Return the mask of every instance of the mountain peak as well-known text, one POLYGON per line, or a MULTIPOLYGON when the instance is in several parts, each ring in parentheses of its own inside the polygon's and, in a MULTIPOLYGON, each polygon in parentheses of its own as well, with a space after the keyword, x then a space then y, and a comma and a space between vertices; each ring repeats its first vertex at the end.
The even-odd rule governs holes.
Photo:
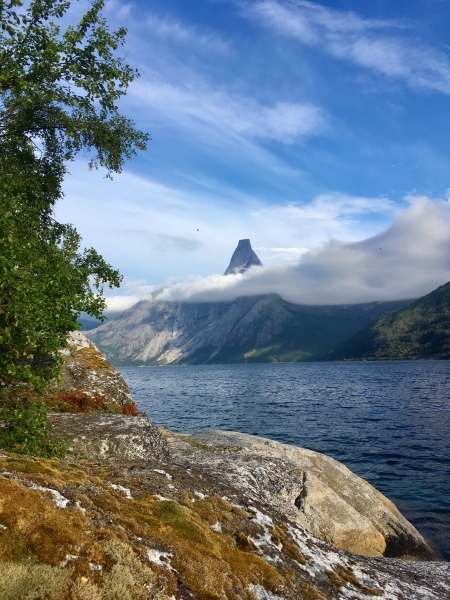
POLYGON ((239 240, 238 245, 233 254, 229 265, 224 274, 225 275, 237 273, 242 273, 252 266, 262 266, 261 261, 253 250, 249 239, 239 240))

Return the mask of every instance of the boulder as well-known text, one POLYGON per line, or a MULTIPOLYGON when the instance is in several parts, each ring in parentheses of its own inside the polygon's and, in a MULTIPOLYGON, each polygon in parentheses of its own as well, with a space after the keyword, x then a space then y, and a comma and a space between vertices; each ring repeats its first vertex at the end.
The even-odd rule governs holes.
POLYGON ((145 417, 134 417, 122 415, 102 413, 74 414, 49 412, 49 417, 52 423, 54 434, 68 438, 71 450, 75 453, 94 460, 120 460, 127 461, 156 459, 161 460, 167 456, 167 445, 158 428, 149 420, 145 417))
POLYGON ((75 392, 80 389, 89 396, 99 395, 105 397, 107 402, 122 406, 133 401, 128 386, 121 375, 103 356, 92 342, 81 333, 76 331, 70 334, 68 338, 68 346, 61 351, 64 359, 62 367, 62 378, 55 391, 59 393, 75 392))
POLYGON ((402 515, 393 503, 369 484, 336 460, 316 452, 245 434, 222 431, 207 431, 191 436, 174 435, 169 430, 157 427, 146 418, 109 414, 83 414, 51 413, 55 434, 67 437, 74 452, 93 460, 136 461, 159 460, 181 473, 195 471, 199 477, 207 478, 214 485, 227 485, 251 500, 279 514, 281 518, 296 523, 320 540, 336 548, 371 557, 384 557, 432 560, 437 558, 434 552, 416 529, 402 515))
POLYGON ((192 436, 186 436, 186 442, 174 437, 168 438, 175 461, 194 466, 222 479, 255 500, 271 507, 288 518, 295 521, 318 538, 333 546, 366 556, 412 558, 428 560, 436 559, 436 555, 421 535, 402 515, 393 503, 368 483, 353 473, 341 463, 325 455, 309 450, 250 435, 224 431, 206 431, 192 436))

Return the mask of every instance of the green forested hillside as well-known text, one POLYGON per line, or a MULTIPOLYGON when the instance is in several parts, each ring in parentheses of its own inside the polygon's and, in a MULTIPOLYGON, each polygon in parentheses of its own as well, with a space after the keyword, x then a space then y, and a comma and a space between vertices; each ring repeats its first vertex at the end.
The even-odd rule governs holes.
POLYGON ((326 356, 324 360, 356 360, 360 359, 377 360, 402 359, 437 358, 445 359, 450 358, 450 282, 429 294, 415 301, 403 309, 382 315, 373 323, 352 337, 326 356))

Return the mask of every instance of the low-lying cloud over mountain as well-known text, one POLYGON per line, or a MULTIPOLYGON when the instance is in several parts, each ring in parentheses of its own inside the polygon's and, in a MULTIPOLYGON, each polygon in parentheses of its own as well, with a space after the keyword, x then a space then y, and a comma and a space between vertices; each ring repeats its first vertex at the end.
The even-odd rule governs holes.
MULTIPOLYGON (((166 301, 215 301, 234 300, 237 296, 277 293, 290 302, 315 305, 358 303, 419 297, 450 280, 450 202, 424 197, 407 197, 408 207, 397 211, 393 222, 388 228, 377 235, 358 242, 348 243, 332 240, 317 249, 308 251, 294 264, 273 265, 251 269, 247 273, 225 276, 215 275, 181 283, 176 283, 159 288, 147 287, 141 282, 129 285, 131 295, 111 299, 110 310, 128 307, 141 298, 151 297, 166 301)), ((224 257, 225 264, 229 257, 224 257)))

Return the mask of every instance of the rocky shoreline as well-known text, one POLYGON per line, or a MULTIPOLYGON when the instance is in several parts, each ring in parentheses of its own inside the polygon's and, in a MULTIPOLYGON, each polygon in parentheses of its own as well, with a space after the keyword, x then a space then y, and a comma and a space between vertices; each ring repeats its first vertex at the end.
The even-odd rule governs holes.
MULTIPOLYGON (((76 414, 52 412, 51 417, 55 435, 66 436, 72 451, 64 460, 47 460, 5 453, 0 454, 0 580, 4 582, 0 600, 38 599, 57 600, 220 600, 344 600, 362 600, 376 597, 388 600, 450 600, 450 563, 441 562, 420 534, 387 498, 337 461, 319 453, 236 432, 208 431, 193 435, 177 435, 145 418, 103 413, 76 414)), ((89 392, 86 381, 94 384, 93 394, 104 393, 120 375, 98 356, 95 347, 77 336, 67 354, 71 374, 81 373, 85 393, 89 392)), ((118 403, 129 401, 129 391, 122 379, 119 397, 107 394, 118 403)), ((71 375, 70 388, 80 389, 79 382, 71 375)))
MULTIPOLYGON (((450 599, 450 564, 439 561, 424 539, 390 502, 371 486, 334 460, 314 452, 239 433, 211 431, 192 436, 181 436, 157 427, 146 418, 101 414, 52 414, 56 434, 63 434, 70 440, 73 455, 53 467, 70 473, 74 465, 81 483, 68 483, 37 471, 34 475, 14 473, 9 466, 8 481, 28 488, 39 485, 38 493, 54 502, 56 494, 67 501, 66 509, 81 511, 90 529, 109 530, 109 535, 120 533, 120 542, 137 556, 145 557, 146 568, 158 573, 161 589, 151 595, 131 595, 130 598, 206 599, 212 598, 288 600, 314 598, 320 600, 382 598, 389 600, 450 599), (248 565, 243 572, 236 560, 248 565), (226 552, 238 553, 232 559, 226 552), (146 522, 151 515, 151 528, 146 522)), ((90 552, 66 550, 68 555, 75 556, 70 562, 80 570, 90 552)), ((107 567, 108 559, 97 560, 99 568, 107 567)))

